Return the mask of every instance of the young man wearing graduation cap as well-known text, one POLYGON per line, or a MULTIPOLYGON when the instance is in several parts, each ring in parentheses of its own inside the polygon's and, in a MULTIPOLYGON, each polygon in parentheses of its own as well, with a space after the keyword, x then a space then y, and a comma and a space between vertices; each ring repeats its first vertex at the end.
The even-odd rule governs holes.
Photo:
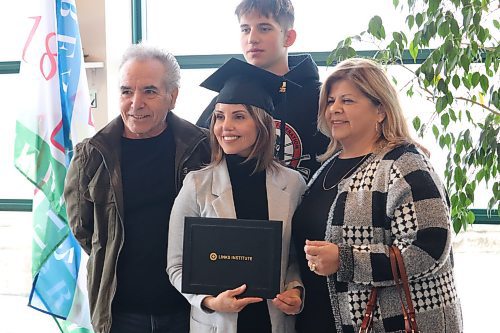
MULTIPOLYGON (((294 82, 302 86, 301 92, 286 95, 286 101, 278 101, 274 117, 278 139, 276 143, 276 156, 290 167, 298 170, 307 181, 321 164, 315 158, 326 151, 329 141, 324 135, 317 131, 317 116, 320 85, 317 67, 309 54, 288 56, 288 47, 292 46, 296 38, 296 32, 293 28, 294 20, 294 9, 290 0, 243 0, 237 7, 235 12, 239 20, 241 32, 240 36, 241 48, 246 61, 251 64, 294 82)), ((208 128, 215 103, 215 98, 199 118, 197 125, 208 128)))
POLYGON ((182 291, 182 267, 184 220, 185 216, 283 221, 280 293, 272 300, 250 297, 238 298, 246 289, 246 280, 239 286, 216 295, 183 294, 191 305, 191 319, 190 328, 192 332, 226 332, 294 332, 294 315, 302 310, 302 286, 296 260, 290 253, 291 219, 305 189, 305 181, 297 171, 284 167, 274 159, 275 130, 272 116, 275 111, 274 104, 278 100, 282 79, 274 74, 233 58, 202 83, 204 87, 219 92, 211 119, 210 129, 212 156, 211 164, 207 168, 189 173, 173 206, 170 221, 167 264, 167 270, 172 286, 182 291))

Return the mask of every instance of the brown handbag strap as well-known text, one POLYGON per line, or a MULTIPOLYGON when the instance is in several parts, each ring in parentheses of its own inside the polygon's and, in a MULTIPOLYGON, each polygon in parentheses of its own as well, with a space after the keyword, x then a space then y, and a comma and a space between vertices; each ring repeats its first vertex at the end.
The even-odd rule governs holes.
MULTIPOLYGON (((411 297, 408 278, 403 259, 400 251, 397 246, 392 246, 391 249, 394 254, 397 264, 401 279, 402 286, 405 294, 406 299, 406 303, 408 307, 408 311, 405 310, 404 314, 406 314, 410 328, 409 332, 418 332, 418 327, 417 325, 415 311, 411 297)), ((407 323, 404 324, 407 326, 407 323)), ((392 267, 392 260, 391 265, 392 267)), ((396 276, 395 279, 396 282, 396 276)))
POLYGON ((391 269, 393 277, 400 301, 402 312, 404 318, 405 324, 405 331, 408 332, 409 328, 408 320, 408 316, 407 312, 403 299, 401 286, 402 282, 400 278, 400 276, 398 272, 398 264, 394 247, 390 247, 389 250, 389 254, 391 266, 391 269))
MULTIPOLYGON (((419 333, 415 316, 415 312, 411 297, 408 279, 403 259, 400 250, 395 246, 391 246, 389 249, 389 255, 392 273, 399 296, 405 323, 405 332, 410 333, 419 333), (408 307, 408 310, 406 309, 402 294, 402 289, 403 289, 408 307)), ((373 320, 373 315, 376 303, 377 295, 377 287, 372 287, 371 291, 362 322, 359 333, 367 333, 371 332, 373 320)))
POLYGON ((359 332, 360 333, 367 333, 371 332, 372 322, 373 318, 373 314, 376 303, 377 295, 377 289, 376 287, 372 287, 368 302, 366 308, 366 309, 362 322, 359 332))

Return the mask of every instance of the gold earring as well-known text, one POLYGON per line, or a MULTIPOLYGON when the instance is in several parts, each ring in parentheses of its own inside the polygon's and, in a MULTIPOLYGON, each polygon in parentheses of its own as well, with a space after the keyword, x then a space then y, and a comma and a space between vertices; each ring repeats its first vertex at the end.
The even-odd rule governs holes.
POLYGON ((379 126, 380 124, 377 120, 375 127, 376 132, 379 133, 381 132, 381 130, 379 126))

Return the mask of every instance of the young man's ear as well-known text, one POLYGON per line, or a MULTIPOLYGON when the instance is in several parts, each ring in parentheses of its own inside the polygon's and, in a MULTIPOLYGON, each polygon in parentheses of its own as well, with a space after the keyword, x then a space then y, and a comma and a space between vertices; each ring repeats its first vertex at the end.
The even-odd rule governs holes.
POLYGON ((293 29, 289 29, 285 34, 285 36, 284 47, 288 47, 287 48, 293 45, 296 39, 297 35, 296 31, 293 29))

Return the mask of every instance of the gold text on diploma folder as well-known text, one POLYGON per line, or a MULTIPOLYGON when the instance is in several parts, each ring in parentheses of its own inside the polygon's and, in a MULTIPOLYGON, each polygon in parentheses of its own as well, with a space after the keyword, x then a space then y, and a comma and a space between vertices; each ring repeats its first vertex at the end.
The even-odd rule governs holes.
POLYGON ((214 252, 213 252, 211 253, 210 253, 209 257, 211 261, 222 260, 227 260, 246 261, 251 261, 253 260, 253 256, 236 255, 218 254, 214 252))

